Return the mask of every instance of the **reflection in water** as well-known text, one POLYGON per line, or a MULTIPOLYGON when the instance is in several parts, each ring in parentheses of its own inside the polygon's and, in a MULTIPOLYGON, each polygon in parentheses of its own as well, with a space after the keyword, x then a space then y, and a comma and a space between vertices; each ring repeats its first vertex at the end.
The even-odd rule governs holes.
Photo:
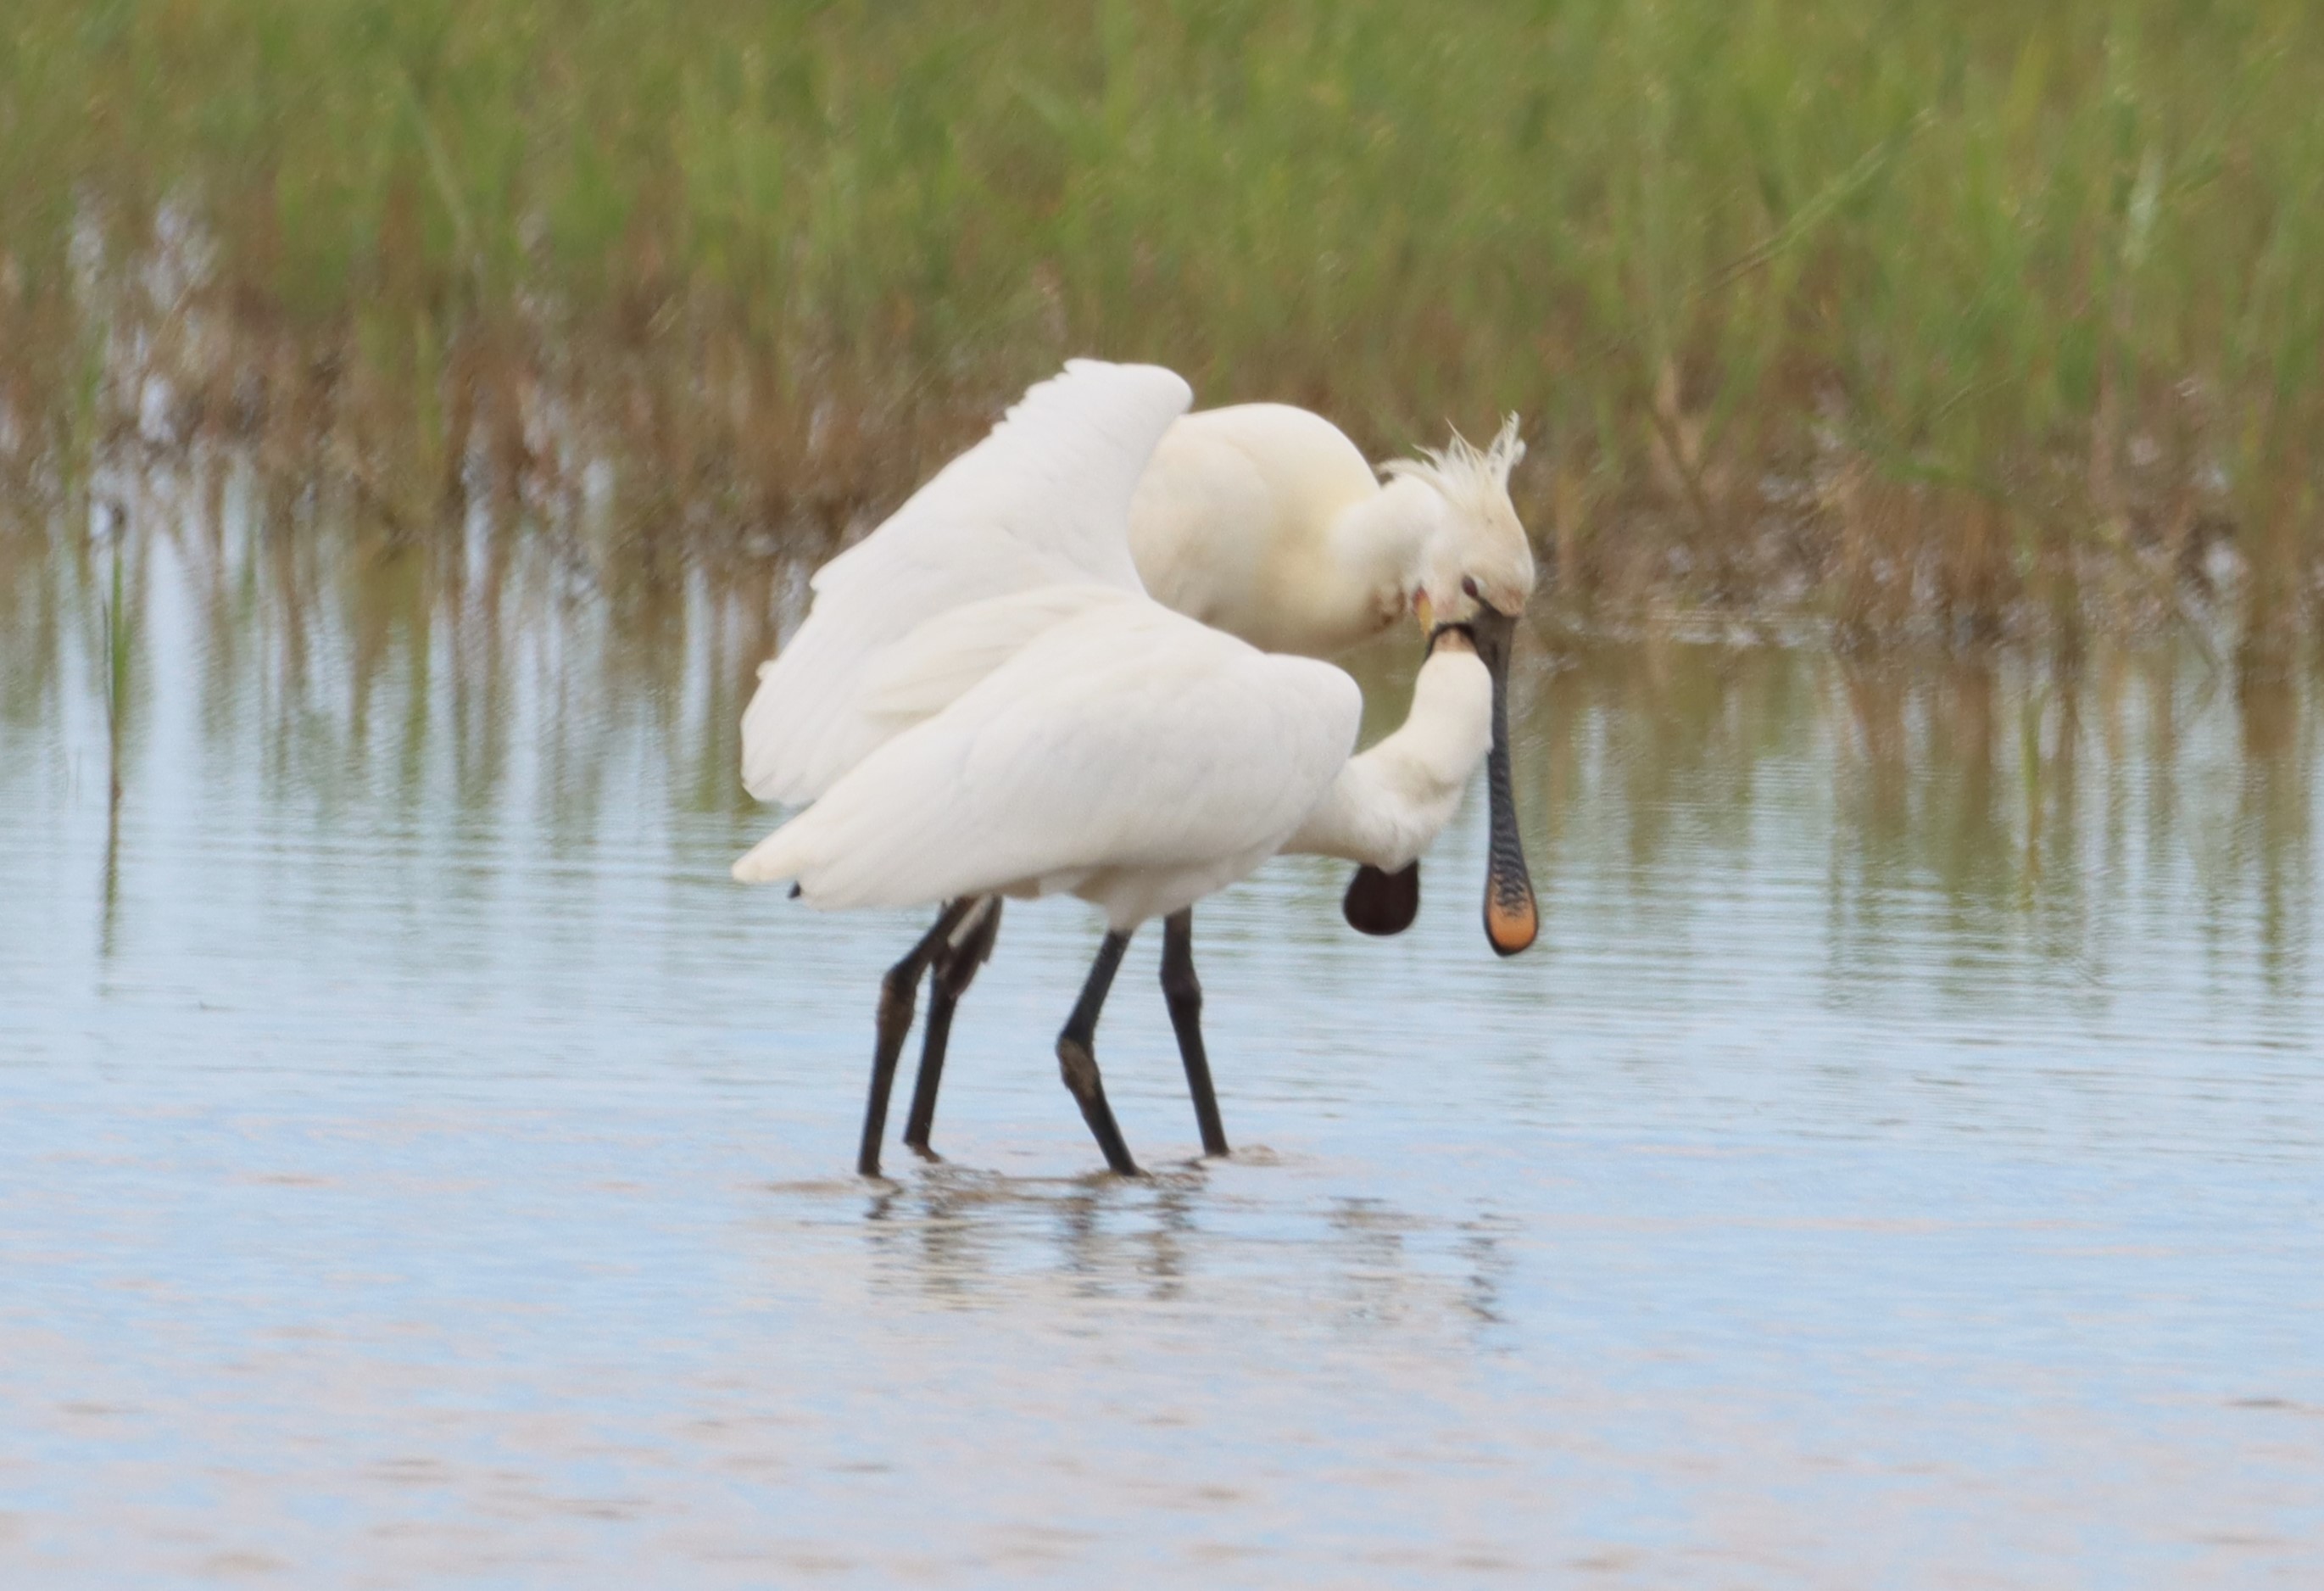
MULTIPOLYGON (((1418 926, 1384 943, 1341 928, 1337 867, 1284 862, 1202 907, 1199 952, 1232 1160, 1203 1163, 1145 935, 1106 1013, 1109 1093, 1152 1179, 1102 1178, 1049 1050, 1095 933, 1074 902, 1028 907, 960 1012, 936 1167, 893 1155, 891 1185, 848 1178, 878 975, 919 923, 910 912, 824 920, 724 874, 769 820, 735 786, 735 725, 757 661, 805 600, 802 568, 611 568, 587 532, 474 524, 439 540, 370 533, 218 473, 105 486, 125 516, 118 869, 106 845, 108 539, 0 516, 0 1582, 167 1584, 279 1568, 303 1583, 1039 1584, 1170 1583, 1821 1585, 2313 1583, 2324 1569, 2324 1358, 2315 1163, 2324 1146, 2315 920, 2313 683, 2235 678, 2190 653, 2098 650, 2072 671, 1999 657, 1906 662, 1659 640, 1576 646, 1537 635, 1520 664, 1519 800, 1544 908, 1542 943, 1504 964, 1479 942, 1482 822, 1469 811, 1429 859, 1418 926)), ((1363 660, 1375 733, 1401 714, 1408 643, 1363 660)))
POLYGON ((1901 972, 1926 977, 1972 1002, 2000 967, 2058 968, 2070 986, 2103 987, 2126 946, 2196 911, 2201 939, 2224 952, 2246 944, 2259 956, 2270 994, 2293 996, 2307 986, 2314 877, 2310 836, 2316 758, 2304 681, 2233 687, 2181 653, 2113 652, 2074 671, 2051 672, 2018 659, 1969 658, 1938 665, 1674 644, 1595 648, 1567 661, 1536 686, 1527 720, 1540 792, 1526 812, 1553 875, 1613 868, 1635 910, 1692 909, 1766 847, 1770 825, 1829 821, 1823 926, 1833 998, 1877 992, 1901 972))
MULTIPOLYGON (((1884 978, 1901 950, 1941 952, 1928 971, 1965 990, 1994 957, 2034 956, 2102 984, 2125 921, 2193 909, 2220 949, 2249 940, 2274 993, 2294 994, 2308 976, 2315 749, 2308 680, 2236 680, 2171 648, 2111 652, 2068 671, 1987 655, 1932 663, 1662 641, 1536 652, 1522 712, 1526 819, 1547 871, 1597 873, 1649 917, 1688 892, 1674 870, 1740 864, 1775 822, 1830 820, 1826 921, 1834 978, 1884 978)), ((164 689, 199 726, 188 749, 206 770, 254 770, 258 797, 375 823, 475 823, 518 808, 549 834, 579 843, 646 788, 687 815, 748 813, 735 778, 736 726, 756 666, 804 603, 806 569, 764 559, 716 568, 604 569, 584 535, 470 524, 456 537, 410 539, 327 522, 295 503, 260 503, 246 479, 221 466, 189 483, 153 477, 106 487, 93 518, 124 518, 124 756, 133 804, 196 771, 157 763, 149 698, 164 689)), ((69 748, 69 781, 92 779, 106 667, 107 537, 19 521, 0 534, 0 717, 18 754, 69 748)), ((1383 643, 1365 668, 1374 735, 1401 714, 1404 649, 1383 643)))
MULTIPOLYGON (((1212 1168, 1197 1161, 1157 1170, 1134 1183, 1098 1173, 1069 1178, 1010 1176, 944 1165, 866 1193, 859 1184, 807 1183, 780 1189, 818 1229, 844 1230, 851 1204, 857 1211, 875 1300, 899 1292, 923 1303, 987 1311, 1020 1308, 1028 1287, 1078 1300, 1209 1305, 1282 1267, 1278 1251, 1288 1242, 1304 1252, 1298 1306, 1357 1336, 1390 1324, 1431 1332, 1499 1325, 1497 1288, 1513 1263, 1500 1245, 1515 1226, 1488 1211, 1446 1222, 1405 1211, 1382 1196, 1330 1195, 1294 1215, 1294 1231, 1254 1227, 1261 1207, 1243 1192, 1215 1186, 1212 1168)), ((1281 1166, 1277 1158, 1264 1151, 1235 1157, 1237 1170, 1281 1166)))
POLYGON ((1205 1183, 1200 1168, 1161 1168, 1134 1185, 1098 1173, 1065 1179, 1030 1179, 941 1166, 919 1175, 907 1187, 884 1189, 869 1196, 864 1220, 875 1274, 935 1300, 967 1304, 994 1302, 1006 1292, 1027 1244, 1046 1255, 1045 1265, 1084 1298, 1142 1298, 1159 1302, 1181 1298, 1186 1244, 1202 1240, 1194 1213, 1205 1183))

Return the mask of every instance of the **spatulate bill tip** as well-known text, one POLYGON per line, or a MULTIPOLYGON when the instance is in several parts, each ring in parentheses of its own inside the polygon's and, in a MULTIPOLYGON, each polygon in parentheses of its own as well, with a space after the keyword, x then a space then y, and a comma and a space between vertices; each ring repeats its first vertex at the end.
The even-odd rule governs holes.
POLYGON ((1393 874, 1368 865, 1359 865, 1343 899, 1343 917, 1357 931, 1374 937, 1390 937, 1406 930, 1416 917, 1419 902, 1419 866, 1417 861, 1393 874))
POLYGON ((1536 941, 1538 932, 1538 909, 1528 883, 1512 890, 1489 889, 1483 915, 1488 939, 1495 952, 1505 958, 1521 953, 1536 941))

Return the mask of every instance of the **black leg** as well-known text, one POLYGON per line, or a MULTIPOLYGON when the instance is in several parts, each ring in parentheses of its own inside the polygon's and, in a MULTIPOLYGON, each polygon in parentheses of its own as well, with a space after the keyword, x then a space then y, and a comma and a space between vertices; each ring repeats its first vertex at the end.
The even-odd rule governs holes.
POLYGON ((1128 932, 1110 931, 1104 937, 1076 1006, 1057 1040, 1056 1049, 1064 1081, 1074 1096, 1111 1170, 1121 1175, 1139 1175, 1105 1097, 1093 1048, 1093 1035, 1102 1008, 1130 939, 1128 932))
POLYGON ((897 1062, 913 1019, 918 979, 927 963, 945 943, 974 901, 966 898, 945 906, 932 929, 883 976, 877 1023, 875 1051, 858 1165, 860 1175, 878 1177, 886 1115, 897 1062))
POLYGON ((1159 980, 1180 1049, 1205 1156, 1224 1156, 1230 1152, 1217 1104, 1201 1030, 1202 989, 1192 958, 1192 913, 1189 908, 1166 917, 1159 980))
POLYGON ((930 969, 931 1004, 924 1031, 923 1050, 902 1142, 929 1160, 937 1159, 929 1143, 952 1020, 957 1002, 991 953, 996 939, 1002 902, 998 897, 988 897, 984 912, 974 921, 965 940, 940 948, 930 969))

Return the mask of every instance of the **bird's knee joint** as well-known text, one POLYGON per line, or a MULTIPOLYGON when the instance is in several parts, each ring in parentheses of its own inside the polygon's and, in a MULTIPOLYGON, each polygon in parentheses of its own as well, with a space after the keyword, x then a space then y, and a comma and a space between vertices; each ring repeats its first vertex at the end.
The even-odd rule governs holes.
POLYGON ((1166 998, 1173 1004, 1190 1006, 1199 1009, 1203 1002, 1203 986, 1192 968, 1183 972, 1165 974, 1162 978, 1162 986, 1166 998))
POLYGON ((890 970, 882 978, 880 1015, 882 1024, 909 1026, 916 1008, 917 969, 899 967, 890 970))
POLYGON ((1090 1098, 1100 1087, 1100 1076, 1093 1056, 1085 1045, 1069 1037, 1061 1037, 1056 1045, 1061 1074, 1065 1086, 1079 1098, 1090 1098))

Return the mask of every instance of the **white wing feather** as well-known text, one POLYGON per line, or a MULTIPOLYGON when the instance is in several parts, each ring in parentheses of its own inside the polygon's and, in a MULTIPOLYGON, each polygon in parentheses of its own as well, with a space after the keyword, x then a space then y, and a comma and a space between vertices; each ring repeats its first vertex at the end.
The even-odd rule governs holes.
POLYGON ((1360 714, 1360 692, 1344 671, 1312 660, 1269 655, 1144 600, 1097 607, 1046 632, 944 709, 876 748, 817 801, 738 861, 733 874, 747 883, 797 878, 809 904, 825 908, 918 905, 971 895, 1074 887, 1095 871, 1207 871, 1204 889, 1217 887, 1274 853, 1322 797, 1351 753, 1360 714))
POLYGON ((895 732, 942 710, 1049 627, 1109 604, 1137 604, 1147 600, 1133 593, 1105 585, 1048 586, 972 603, 941 613, 881 650, 868 662, 856 692, 855 711, 895 732))
POLYGON ((865 540, 824 566, 811 581, 816 599, 807 619, 779 656, 766 666, 742 723, 743 782, 758 799, 795 802, 813 800, 895 729, 895 720, 862 713, 857 697, 868 668, 884 649, 933 616, 959 606, 1057 583, 1095 584, 1143 592, 1128 543, 1129 504, 1157 439, 1192 401, 1185 380, 1165 368, 1075 360, 1059 376, 1034 386, 984 440, 950 463, 865 540))

